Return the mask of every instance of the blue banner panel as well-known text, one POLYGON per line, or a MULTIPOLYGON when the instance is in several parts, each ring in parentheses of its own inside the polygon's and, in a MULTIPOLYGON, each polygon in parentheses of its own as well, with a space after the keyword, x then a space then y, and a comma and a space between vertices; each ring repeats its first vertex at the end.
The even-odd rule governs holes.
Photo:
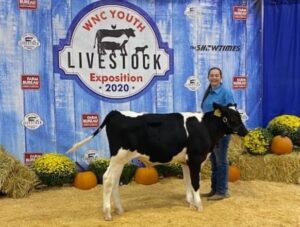
POLYGON ((300 76, 300 33, 299 29, 300 25, 300 1, 288 0, 284 1, 280 0, 273 1, 269 0, 265 1, 264 14, 264 52, 263 59, 264 63, 263 106, 263 125, 266 126, 270 120, 279 115, 285 114, 300 115, 300 107, 299 103, 300 97, 300 76))
MULTIPOLYGON (((217 66, 223 70, 223 84, 232 90, 236 102, 249 128, 262 126, 262 62, 261 57, 262 1, 238 1, 158 0, 147 1, 137 0, 122 1, 110 0, 97 1, 91 0, 74 1, 68 0, 60 0, 26 1, 22 0, 10 1, 0 0, 0 132, 0 144, 20 160, 24 162, 24 154, 55 152, 64 153, 76 142, 90 135, 99 125, 107 114, 112 110, 159 113, 180 112, 201 112, 201 100, 208 85, 207 74, 210 67, 217 66)), ((88 165, 89 161, 96 157, 109 157, 109 148, 104 129, 97 137, 70 156, 83 165, 88 165)))

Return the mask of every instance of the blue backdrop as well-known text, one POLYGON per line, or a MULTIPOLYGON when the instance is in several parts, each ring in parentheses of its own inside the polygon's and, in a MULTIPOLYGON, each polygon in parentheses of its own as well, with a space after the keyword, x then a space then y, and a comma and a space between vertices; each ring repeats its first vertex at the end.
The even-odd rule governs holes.
POLYGON ((292 114, 300 116, 300 1, 292 0, 265 0, 264 9, 264 29, 263 48, 264 52, 263 57, 263 124, 265 127, 273 117, 283 114, 292 114))
MULTIPOLYGON (((262 124, 262 14, 262 0, 203 1, 193 0, 131 0, 127 1, 141 9, 156 25, 163 41, 173 50, 174 64, 173 74, 169 75, 167 80, 158 80, 146 89, 142 95, 122 101, 105 100, 93 95, 74 80, 66 80, 54 69, 53 56, 53 47, 58 45, 62 39, 66 39, 70 27, 76 18, 85 7, 104 1, 88 0, 39 0, 36 9, 20 9, 18 3, 31 4, 37 1, 15 1, 0 0, 0 136, 0 144, 20 160, 24 160, 24 153, 45 152, 59 152, 63 153, 76 142, 91 134, 96 127, 83 127, 82 118, 84 114, 99 114, 100 122, 111 109, 163 113, 170 112, 201 111, 200 105, 203 94, 208 85, 207 72, 210 67, 217 66, 223 69, 223 83, 233 90, 233 94, 239 108, 248 115, 247 126, 252 129, 262 124), (35 84, 35 78, 39 78, 39 86, 35 84), (31 87, 31 89, 24 89, 24 85, 31 87), (29 77, 22 75, 34 75, 29 77)), ((104 130, 99 136, 74 154, 72 158, 80 162, 85 162, 85 155, 94 152, 98 156, 109 157, 108 144, 104 130)))

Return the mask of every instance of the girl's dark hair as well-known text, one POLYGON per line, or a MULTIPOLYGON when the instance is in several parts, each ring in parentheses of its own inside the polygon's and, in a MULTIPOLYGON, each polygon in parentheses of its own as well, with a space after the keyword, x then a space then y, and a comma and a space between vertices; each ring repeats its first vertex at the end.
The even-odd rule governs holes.
MULTIPOLYGON (((211 89, 211 85, 209 85, 206 90, 203 97, 201 104, 201 108, 203 107, 203 103, 204 101, 207 97, 208 96, 211 89)), ((209 76, 211 71, 214 70, 218 70, 222 78, 222 70, 220 68, 216 67, 213 67, 209 69, 208 72, 208 76, 209 76)))

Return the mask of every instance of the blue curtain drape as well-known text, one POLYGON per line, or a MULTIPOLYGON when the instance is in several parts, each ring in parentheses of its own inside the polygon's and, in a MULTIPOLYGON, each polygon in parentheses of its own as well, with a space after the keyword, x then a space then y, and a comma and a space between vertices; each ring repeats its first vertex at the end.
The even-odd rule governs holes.
POLYGON ((291 114, 300 116, 300 0, 264 0, 264 18, 263 59, 263 126, 266 126, 271 119, 279 115, 286 114, 291 114))

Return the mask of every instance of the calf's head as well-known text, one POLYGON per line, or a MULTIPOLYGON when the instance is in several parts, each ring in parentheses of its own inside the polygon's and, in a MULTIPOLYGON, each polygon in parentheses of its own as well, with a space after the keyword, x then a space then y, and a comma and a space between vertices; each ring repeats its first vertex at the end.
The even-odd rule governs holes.
POLYGON ((240 113, 238 112, 236 108, 236 104, 228 104, 227 106, 223 106, 216 103, 213 103, 214 113, 216 116, 220 117, 226 131, 226 134, 238 134, 239 136, 243 136, 247 135, 248 131, 242 121, 240 113))

